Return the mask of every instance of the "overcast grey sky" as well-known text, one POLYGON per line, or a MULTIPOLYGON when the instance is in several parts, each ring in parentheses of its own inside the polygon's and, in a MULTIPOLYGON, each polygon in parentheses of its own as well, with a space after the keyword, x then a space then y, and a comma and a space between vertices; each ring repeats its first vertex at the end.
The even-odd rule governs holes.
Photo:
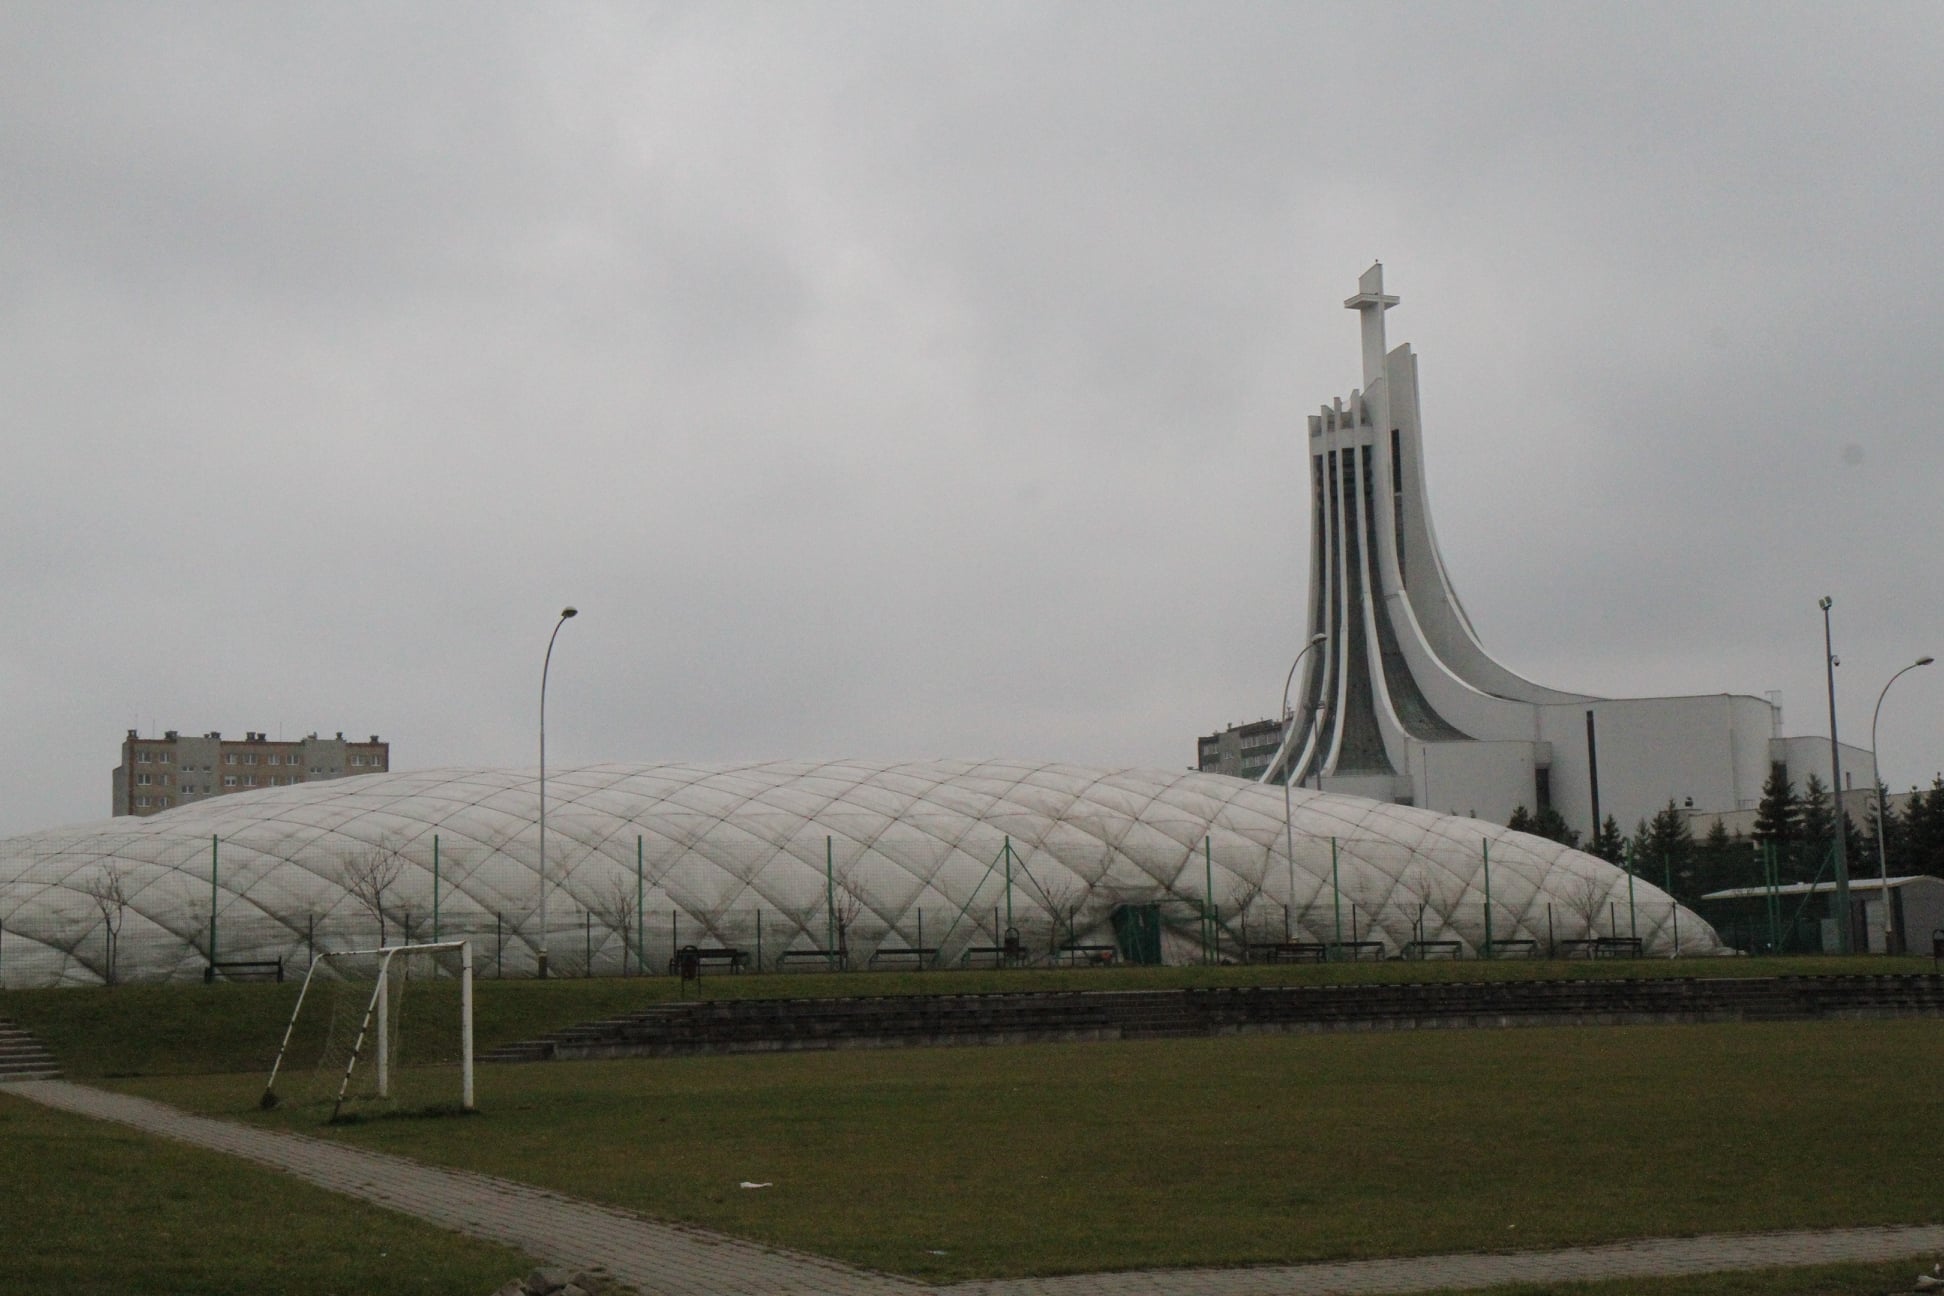
MULTIPOLYGON (((0 833, 103 817, 124 730, 383 734, 398 766, 533 764, 540 661, 559 606, 579 605, 553 656, 549 761, 1005 755, 1181 768, 1198 733, 1271 713, 1304 625, 1304 416, 1360 383, 1356 318, 1340 306, 1373 258, 1386 263, 1391 339, 1419 349, 1432 508, 1453 579, 1489 649, 1539 682, 1606 695, 1783 690, 1789 732, 1826 733, 1819 595, 1834 596, 1843 736, 1865 744, 1876 691, 1897 667, 1944 646, 1939 570, 1944 7, 1928 5, 523 4, 8 4, 0 8, 0 418, 4 418, 0 833)), ((1881 727, 1885 773, 1899 787, 1944 767, 1944 665, 1900 681, 1881 727)))

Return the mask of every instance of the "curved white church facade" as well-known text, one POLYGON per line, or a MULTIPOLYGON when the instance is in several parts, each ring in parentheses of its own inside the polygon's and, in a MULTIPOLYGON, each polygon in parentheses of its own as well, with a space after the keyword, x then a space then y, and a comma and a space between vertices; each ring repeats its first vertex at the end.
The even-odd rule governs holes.
MULTIPOLYGON (((762 951, 762 963, 828 946, 838 919, 853 967, 880 949, 936 948, 941 966, 998 943, 1011 922, 1032 961, 1054 961, 1062 944, 1118 948, 1130 909, 1158 918, 1165 961, 1235 960, 1248 942, 1360 943, 1358 953, 1396 957, 1417 941, 1447 942, 1440 951, 1476 954, 1487 944, 1638 935, 1648 954, 1715 952, 1713 930, 1655 888, 1589 855, 1500 826, 1377 801, 1193 773, 1005 761, 790 762, 742 765, 606 764, 551 771, 547 781, 548 945, 557 970, 621 970, 627 930, 649 969, 663 968, 678 943, 762 951)), ((378 860, 398 865, 383 900, 388 940, 431 935, 470 935, 486 974, 530 975, 539 946, 539 786, 533 771, 460 768, 394 773, 235 794, 158 813, 45 831, 0 841, 0 985, 97 983, 106 977, 107 920, 96 894, 106 876, 121 879, 120 978, 200 977, 207 961, 213 902, 218 960, 306 963, 312 949, 372 948, 380 940, 375 914, 349 883, 354 869, 378 860)))
MULTIPOLYGON (((1492 659, 1466 614, 1438 549, 1425 482, 1416 355, 1408 344, 1387 349, 1384 314, 1400 300, 1384 292, 1381 266, 1373 265, 1345 305, 1360 315, 1364 386, 1307 419, 1312 509, 1308 625, 1324 641, 1306 658, 1295 717, 1263 778, 1318 782, 1327 789, 1504 821, 1516 807, 1551 807, 1588 837, 1608 814, 1626 830, 1670 803, 1715 813, 1753 808, 1774 765, 1784 766, 1799 788, 1810 771, 1831 782, 1828 740, 1782 738, 1778 705, 1762 697, 1735 694, 1615 699, 1558 690, 1528 681, 1492 659)), ((1867 750, 1844 747, 1843 786, 1870 787, 1875 778, 1867 750)))

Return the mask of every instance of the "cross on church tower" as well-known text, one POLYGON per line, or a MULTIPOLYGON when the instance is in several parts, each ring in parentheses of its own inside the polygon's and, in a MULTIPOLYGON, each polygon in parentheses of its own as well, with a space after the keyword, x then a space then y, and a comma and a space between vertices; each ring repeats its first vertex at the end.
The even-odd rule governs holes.
POLYGON ((1383 294, 1381 262, 1376 262, 1359 278, 1359 293, 1343 302, 1346 308, 1359 310, 1361 314, 1364 389, 1367 393, 1383 376, 1386 345, 1383 313, 1401 300, 1396 296, 1383 294))

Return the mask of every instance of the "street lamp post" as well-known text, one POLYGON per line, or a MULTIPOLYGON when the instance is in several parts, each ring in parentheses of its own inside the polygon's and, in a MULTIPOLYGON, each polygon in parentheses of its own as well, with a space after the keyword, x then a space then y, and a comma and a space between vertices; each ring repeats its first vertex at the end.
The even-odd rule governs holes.
POLYGON ((546 751, 545 728, 546 688, 552 650, 559 631, 565 621, 577 615, 576 607, 568 606, 563 609, 550 637, 544 662, 540 694, 539 734, 539 850, 538 861, 540 896, 539 916, 540 934, 537 958, 537 976, 543 980, 549 975, 548 924, 548 899, 545 826, 546 822, 546 751))
MULTIPOLYGON (((1314 634, 1296 656, 1286 677, 1279 714, 1290 727, 1289 734, 1292 738, 1294 731, 1293 720, 1289 708, 1289 694, 1294 675, 1306 656, 1327 640, 1325 633, 1314 634)), ((1290 787, 1295 772, 1286 766, 1283 779, 1285 806, 1286 861, 1290 876, 1289 904, 1294 906, 1293 830, 1291 824, 1292 815, 1290 787)), ((1294 747, 1290 745, 1290 760, 1294 758, 1294 747)))
POLYGON ((1849 878, 1846 850, 1846 834, 1841 801, 1842 785, 1833 674, 1837 661, 1833 649, 1830 614, 1834 599, 1824 595, 1819 601, 1824 620, 1832 763, 1832 794, 1837 812, 1831 852, 1836 891, 1838 952, 1846 955, 1853 952, 1849 878))
POLYGON ((1886 955, 1895 953, 1893 910, 1887 884, 1887 855, 1884 824, 1884 803, 1888 791, 1881 778, 1877 754, 1877 725, 1883 700, 1896 680, 1909 671, 1933 663, 1934 657, 1925 655, 1893 674, 1881 690, 1873 712, 1871 732, 1872 773, 1876 781, 1876 841, 1880 872, 1880 901, 1882 905, 1886 955))

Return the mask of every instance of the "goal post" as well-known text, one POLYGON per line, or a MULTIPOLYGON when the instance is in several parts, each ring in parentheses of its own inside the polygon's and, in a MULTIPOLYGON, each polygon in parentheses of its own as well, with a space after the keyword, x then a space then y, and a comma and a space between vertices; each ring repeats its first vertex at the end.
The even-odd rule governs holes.
POLYGON ((471 942, 462 940, 389 946, 375 949, 319 952, 306 973, 259 1105, 267 1110, 279 1104, 276 1082, 286 1066, 304 1009, 321 971, 341 985, 356 983, 362 970, 370 979, 370 995, 364 1000, 333 1100, 332 1119, 337 1119, 349 1094, 354 1072, 368 1058, 375 1085, 374 1096, 384 1100, 391 1096, 399 1022, 394 1019, 395 1007, 416 963, 427 958, 451 971, 451 965, 439 956, 457 955, 458 1005, 458 1064, 460 1072, 460 1109, 474 1111, 473 966, 471 942))

